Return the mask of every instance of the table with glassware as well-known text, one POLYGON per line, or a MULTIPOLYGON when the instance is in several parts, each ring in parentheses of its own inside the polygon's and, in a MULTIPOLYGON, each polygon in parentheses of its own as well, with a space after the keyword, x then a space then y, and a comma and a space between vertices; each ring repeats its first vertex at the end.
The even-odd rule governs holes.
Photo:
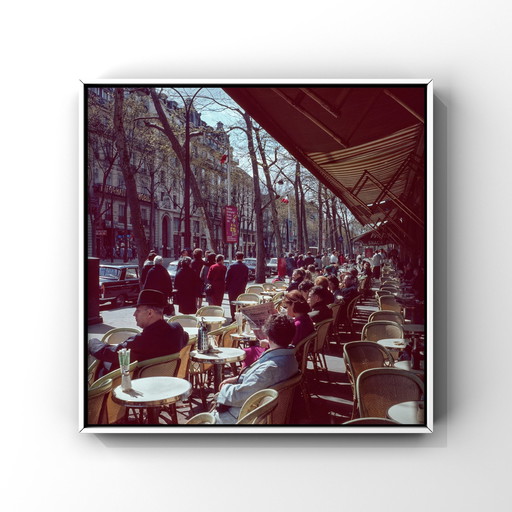
POLYGON ((190 353, 190 359, 195 362, 205 364, 214 364, 214 391, 218 392, 220 384, 222 380, 223 370, 223 366, 226 364, 239 362, 245 359, 246 355, 245 351, 239 348, 223 347, 211 347, 209 352, 202 353, 197 350, 195 350, 190 353))
POLYGON ((176 402, 189 396, 191 389, 191 383, 184 379, 173 377, 154 376, 131 380, 131 389, 123 391, 121 384, 112 390, 112 400, 116 403, 126 408, 141 409, 140 417, 143 422, 143 410, 147 410, 147 424, 158 424, 158 418, 161 407, 168 406, 176 402))

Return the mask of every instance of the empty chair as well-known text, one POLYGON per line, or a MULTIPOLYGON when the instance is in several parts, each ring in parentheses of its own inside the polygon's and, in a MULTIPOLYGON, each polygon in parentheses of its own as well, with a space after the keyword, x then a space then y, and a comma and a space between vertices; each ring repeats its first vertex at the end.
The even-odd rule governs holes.
POLYGON ((363 371, 358 377, 356 383, 356 393, 360 417, 375 417, 386 418, 388 409, 392 406, 399 403, 409 401, 417 401, 422 399, 424 391, 423 383, 416 375, 411 372, 394 368, 374 368, 363 371))
POLYGON ((294 349, 294 352, 299 365, 299 369, 303 377, 300 381, 300 386, 301 392, 305 405, 306 413, 308 417, 311 417, 310 396, 307 381, 306 371, 307 369, 307 363, 310 357, 311 348, 315 343, 317 335, 316 329, 312 334, 308 335, 299 342, 294 349))
POLYGON ((278 400, 279 392, 273 389, 263 389, 250 396, 244 403, 239 413, 237 424, 272 424, 272 413, 278 405, 278 400))
POLYGON ((223 307, 219 306, 204 306, 200 308, 199 308, 196 313, 195 317, 206 316, 215 316, 224 317, 225 313, 223 307))
POLYGON ((215 424, 215 418, 212 413, 207 412, 203 412, 196 415, 189 419, 185 424, 188 425, 194 425, 211 424, 215 424))
POLYGON ((266 292, 272 292, 276 291, 276 288, 273 283, 262 283, 263 290, 266 292))
POLYGON ((353 403, 352 418, 355 417, 357 409, 356 382, 359 375, 364 371, 371 368, 391 367, 394 363, 394 359, 388 350, 380 345, 372 341, 357 341, 346 343, 343 350, 343 354, 347 375, 352 389, 353 397, 353 403))
POLYGON ((236 300, 239 301, 252 301, 256 303, 260 303, 261 298, 259 294, 253 293, 247 293, 247 292, 239 295, 236 300))
POLYGON ((399 338, 403 338, 404 336, 403 326, 393 321, 379 320, 370 322, 363 326, 361 334, 361 340, 364 341, 366 340, 376 342, 382 339, 399 338))
POLYGON ((273 283, 272 283, 277 291, 284 291, 287 289, 288 285, 283 281, 277 281, 273 283))
POLYGON ((395 311, 401 313, 402 309, 401 305, 398 303, 393 295, 383 295, 378 297, 379 309, 384 310, 388 310, 395 311))
POLYGON ((395 322, 400 325, 403 325, 405 321, 401 313, 395 311, 385 310, 382 310, 371 313, 368 319, 368 322, 379 321, 377 320, 391 321, 395 322))
POLYGON ((294 376, 287 380, 269 387, 279 392, 278 404, 275 410, 274 409, 272 420, 274 424, 289 424, 294 400, 297 388, 300 386, 303 375, 299 372, 294 376))
POLYGON ((347 331, 354 335, 353 318, 357 303, 360 299, 360 295, 356 295, 347 305, 346 310, 346 315, 343 320, 346 327, 347 331))
POLYGON ((326 347, 326 343, 332 324, 332 319, 327 319, 318 323, 315 327, 317 335, 313 346, 310 353, 314 371, 316 376, 319 368, 325 371, 327 379, 329 380, 329 376, 325 354, 326 347))
POLYGON ((108 424, 108 417, 106 403, 109 395, 112 389, 112 379, 106 379, 101 383, 88 389, 88 425, 108 424))
POLYGON ((138 362, 135 374, 136 374, 136 378, 140 378, 156 376, 166 376, 173 377, 177 376, 178 371, 180 364, 180 352, 138 362))
POLYGON ((125 341, 129 338, 137 334, 141 333, 141 330, 137 328, 124 327, 122 328, 115 328, 110 330, 105 333, 101 339, 101 341, 107 344, 116 345, 121 343, 125 341))
POLYGON ((175 322, 179 323, 183 327, 197 327, 197 324, 198 320, 197 316, 191 315, 178 315, 171 317, 168 321, 168 323, 175 322))
POLYGON ((259 284, 251 284, 253 285, 248 285, 245 290, 245 293, 254 293, 258 295, 260 295, 264 290, 264 289, 263 285, 259 284))

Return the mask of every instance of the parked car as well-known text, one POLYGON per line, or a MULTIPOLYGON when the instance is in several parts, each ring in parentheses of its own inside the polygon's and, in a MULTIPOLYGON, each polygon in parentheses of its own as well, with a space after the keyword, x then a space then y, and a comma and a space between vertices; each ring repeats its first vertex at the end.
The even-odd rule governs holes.
POLYGON ((271 258, 268 264, 267 265, 267 276, 277 275, 278 271, 278 259, 276 258, 271 258))
POLYGON ((249 267, 249 280, 254 280, 255 278, 256 266, 257 262, 256 258, 244 258, 243 262, 249 267))
POLYGON ((140 292, 139 269, 137 265, 100 265, 99 270, 100 300, 99 300, 100 306, 109 303, 116 307, 123 307, 127 301, 136 301, 140 292))
POLYGON ((179 259, 168 264, 167 269, 167 270, 171 277, 174 284, 174 282, 178 268, 179 259))

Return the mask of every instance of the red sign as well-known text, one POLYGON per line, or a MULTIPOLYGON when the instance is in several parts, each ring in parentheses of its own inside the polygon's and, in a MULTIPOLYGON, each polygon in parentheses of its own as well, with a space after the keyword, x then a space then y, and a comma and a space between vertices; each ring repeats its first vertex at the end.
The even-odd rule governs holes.
POLYGON ((237 243, 239 239, 239 222, 238 211, 235 206, 225 206, 225 233, 226 243, 237 243))

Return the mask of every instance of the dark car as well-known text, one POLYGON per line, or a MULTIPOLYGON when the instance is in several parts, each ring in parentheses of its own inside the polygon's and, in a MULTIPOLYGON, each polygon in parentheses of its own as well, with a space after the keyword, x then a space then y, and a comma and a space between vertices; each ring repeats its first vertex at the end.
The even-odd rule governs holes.
POLYGON ((249 270, 249 280, 253 280, 255 278, 256 266, 257 261, 256 258, 244 258, 243 262, 248 266, 249 270))
POLYGON ((139 272, 138 266, 134 265, 100 265, 99 271, 100 289, 100 306, 109 303, 116 307, 123 307, 127 301, 136 301, 140 291, 139 272))

